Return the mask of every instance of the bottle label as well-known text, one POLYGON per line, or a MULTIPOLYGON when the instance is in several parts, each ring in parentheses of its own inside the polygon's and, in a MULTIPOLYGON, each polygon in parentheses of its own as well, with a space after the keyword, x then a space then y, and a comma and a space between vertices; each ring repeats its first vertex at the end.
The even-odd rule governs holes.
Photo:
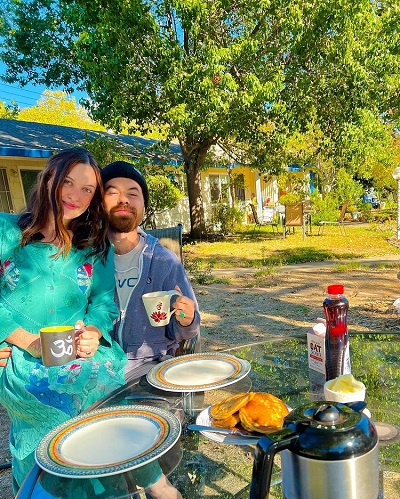
POLYGON ((348 340, 346 347, 345 355, 344 359, 343 374, 351 374, 351 367, 349 342, 348 340))

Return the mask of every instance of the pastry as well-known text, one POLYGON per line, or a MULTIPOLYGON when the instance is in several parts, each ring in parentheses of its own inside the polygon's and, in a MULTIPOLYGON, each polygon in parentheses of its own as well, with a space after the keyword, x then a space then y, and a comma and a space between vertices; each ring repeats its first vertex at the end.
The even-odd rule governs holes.
POLYGON ((215 403, 210 409, 210 414, 213 419, 226 419, 230 416, 238 411, 242 407, 253 397, 255 392, 251 392, 247 393, 239 393, 229 397, 220 402, 215 403))
POLYGON ((255 394, 248 403, 240 408, 239 411, 240 422, 245 429, 249 431, 255 431, 261 433, 267 433, 282 428, 283 420, 289 411, 283 401, 271 394, 264 392, 252 392, 255 394))
POLYGON ((212 421, 213 426, 223 428, 233 429, 240 421, 239 413, 238 411, 225 419, 217 419, 213 418, 212 421))

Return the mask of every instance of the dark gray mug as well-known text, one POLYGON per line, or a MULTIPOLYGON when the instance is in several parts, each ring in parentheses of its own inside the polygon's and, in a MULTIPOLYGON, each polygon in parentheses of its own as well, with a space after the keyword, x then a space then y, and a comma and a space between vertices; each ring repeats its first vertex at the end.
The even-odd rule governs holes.
POLYGON ((65 326, 52 326, 41 328, 40 331, 42 358, 43 364, 47 366, 59 366, 76 359, 75 328, 72 326, 63 325, 65 326))

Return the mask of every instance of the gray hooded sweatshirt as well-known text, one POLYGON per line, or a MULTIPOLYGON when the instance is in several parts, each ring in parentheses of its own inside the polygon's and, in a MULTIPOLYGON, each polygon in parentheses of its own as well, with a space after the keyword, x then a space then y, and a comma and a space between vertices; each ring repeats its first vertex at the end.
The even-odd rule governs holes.
POLYGON ((190 339, 200 331, 200 316, 196 298, 183 266, 175 254, 160 244, 157 239, 146 233, 146 243, 139 261, 139 279, 132 291, 125 311, 120 308, 117 292, 115 292, 115 301, 120 310, 120 314, 114 325, 113 337, 120 345, 127 354, 128 360, 126 368, 127 373, 150 361, 156 361, 166 355, 173 355, 181 340, 190 339), (155 327, 150 325, 142 299, 142 295, 149 292, 174 289, 178 284, 184 296, 191 298, 195 303, 195 316, 191 324, 187 326, 180 325, 173 314, 169 324, 164 327, 155 327))

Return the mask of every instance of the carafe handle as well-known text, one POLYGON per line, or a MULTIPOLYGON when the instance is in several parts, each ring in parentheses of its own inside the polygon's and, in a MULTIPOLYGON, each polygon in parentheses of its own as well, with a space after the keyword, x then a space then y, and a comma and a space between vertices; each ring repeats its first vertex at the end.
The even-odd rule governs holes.
POLYGON ((288 448, 291 444, 296 442, 298 438, 298 434, 289 429, 285 428, 284 429, 265 435, 258 441, 254 458, 252 478, 250 489, 250 499, 268 499, 272 472, 274 456, 277 452, 288 448))

